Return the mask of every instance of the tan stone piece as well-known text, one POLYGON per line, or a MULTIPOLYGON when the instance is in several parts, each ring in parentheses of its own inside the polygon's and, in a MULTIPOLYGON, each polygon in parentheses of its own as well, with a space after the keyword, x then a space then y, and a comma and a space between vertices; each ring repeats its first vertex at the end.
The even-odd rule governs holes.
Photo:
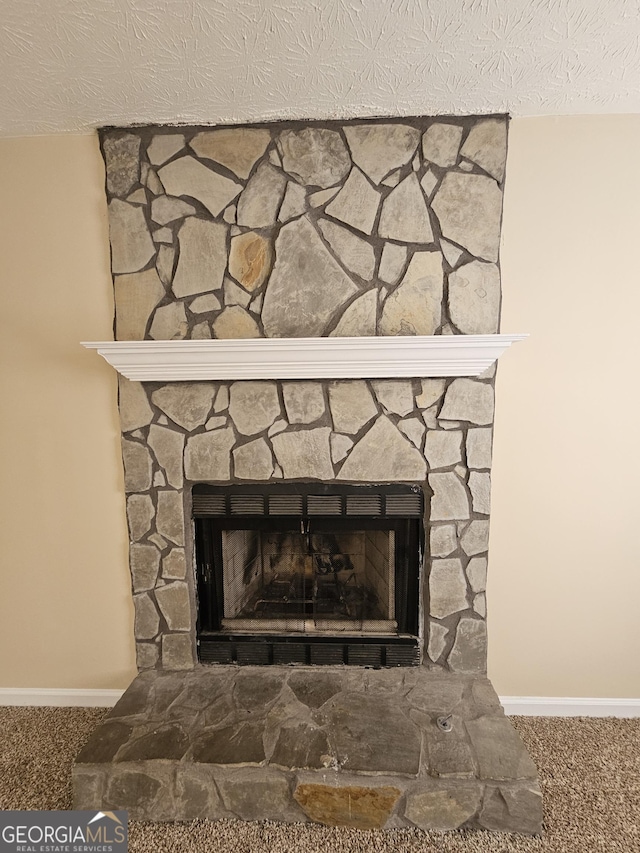
POLYGON ((151 528, 151 524, 155 513, 152 501, 148 494, 131 494, 127 500, 127 515, 131 540, 136 541, 141 539, 151 528))
POLYGON ((463 550, 469 557, 483 552, 488 549, 489 527, 489 521, 485 520, 474 520, 469 525, 461 537, 461 545, 463 550))
POLYGON ((383 335, 432 335, 441 324, 443 280, 442 255, 438 252, 415 252, 401 283, 385 301, 379 325, 379 332, 383 335))
POLYGON ((352 155, 353 160, 372 181, 377 184, 390 172, 408 163, 415 151, 420 139, 420 131, 408 125, 398 124, 376 124, 345 125, 344 130, 352 155))
POLYGON ((409 414, 413 409, 413 392, 411 380, 395 379, 386 379, 382 380, 373 380, 372 385, 377 398, 387 413, 393 413, 402 416, 409 414))
POLYGON ((169 285, 172 281, 176 251, 174 245, 159 245, 156 261, 156 269, 159 277, 163 284, 169 285))
POLYGON ((467 492, 464 485, 453 472, 429 474, 429 484, 434 492, 431 501, 431 521, 450 520, 464 520, 469 518, 470 510, 467 492))
POLYGON ((219 298, 214 293, 208 294, 196 297, 193 301, 189 303, 189 310, 195 314, 202 314, 207 313, 221 309, 221 304, 219 298))
POLYGON ((193 295, 219 289, 222 284, 227 262, 226 242, 227 238, 227 226, 222 223, 208 221, 191 217, 183 223, 178 234, 180 251, 177 268, 173 279, 172 290, 177 297, 193 295))
POLYGON ((380 193, 374 189, 358 168, 354 167, 351 171, 340 192, 326 208, 325 212, 332 217, 348 224, 367 235, 371 235, 380 202, 380 193))
POLYGON ((324 218, 318 221, 321 232, 342 264, 350 271, 366 281, 372 280, 375 267, 375 259, 373 247, 366 241, 346 229, 324 218))
POLYGON ((490 474, 486 473, 473 471, 469 476, 469 487, 472 499, 472 505, 474 512, 488 515, 490 511, 490 474))
POLYGON ((156 526, 158 533, 177 545, 184 545, 184 509, 181 491, 159 491, 157 497, 157 505, 156 526))
POLYGON ((305 216, 283 226, 278 236, 275 249, 276 259, 266 291, 262 312, 262 320, 267 337, 310 337, 322 335, 329 321, 358 291, 357 287, 327 249, 315 229, 305 216))
MULTIPOLYGON (((153 589, 157 580, 160 561, 160 555, 158 549, 152 545, 134 543, 130 545, 130 567, 132 578, 133 591, 136 593, 147 590, 153 589)), ((128 508, 132 498, 139 498, 144 496, 137 495, 129 497, 128 508)))
POLYGON ((103 147, 106 169, 106 182, 108 191, 114 195, 121 196, 126 195, 139 180, 140 176, 140 164, 139 160, 140 138, 134 134, 114 135, 105 136, 103 147))
POLYGON ((301 130, 285 130, 280 133, 277 140, 277 146, 282 158, 283 169, 294 177, 302 184, 327 188, 336 184, 346 176, 351 164, 349 154, 340 134, 336 131, 324 128, 308 127, 301 130))
POLYGON ((463 130, 461 126, 438 122, 431 125, 423 135, 422 146, 424 158, 440 167, 445 168, 453 166, 457 161, 463 130))
POLYGON ((331 431, 328 427, 280 433, 272 438, 272 442, 277 460, 283 470, 285 478, 310 478, 322 480, 332 480, 334 475, 330 454, 329 438, 331 431))
POLYGON ((411 173, 384 200, 378 228, 378 232, 381 237, 407 243, 432 243, 434 238, 426 203, 415 173, 411 173))
POLYGON ((439 660, 446 647, 446 640, 448 633, 448 629, 444 626, 431 620, 429 628, 428 655, 431 660, 435 663, 439 660))
POLYGON ((129 380, 118 373, 119 397, 119 407, 121 428, 123 432, 129 432, 141 428, 150 424, 153 417, 153 412, 149 404, 145 390, 142 383, 129 380))
POLYGON ((168 579, 184 579, 186 576, 186 561, 184 549, 180 548, 174 548, 162 560, 162 577, 168 579))
POLYGON ((258 167, 238 199, 236 219, 238 225, 251 228, 267 228, 274 225, 283 197, 287 181, 283 173, 267 162, 263 162, 258 167))
POLYGON ((252 168, 257 161, 264 153, 270 141, 270 131, 262 129, 242 128, 222 128, 204 131, 197 134, 190 143, 191 147, 198 156, 220 163, 242 179, 248 178, 252 168))
POLYGON ((149 331, 149 336, 154 340, 181 340, 185 338, 188 331, 188 325, 184 303, 180 302, 174 302, 157 308, 149 331))
POLYGON ((467 609, 468 605, 467 596, 467 585, 460 558, 451 558, 449 559, 432 559, 429 577, 429 607, 431 616, 442 619, 456 612, 467 609))
POLYGON ((400 789, 390 786, 371 787, 359 786, 344 786, 336 787, 322 784, 304 783, 296 787, 293 796, 311 820, 330 826, 347 826, 359 829, 378 829, 384 827, 401 795, 400 789))
POLYGON ((187 155, 169 163, 160 169, 158 175, 168 194, 178 197, 183 196, 194 198, 201 202, 214 217, 218 216, 222 211, 243 189, 242 185, 229 179, 210 169, 192 156, 187 155))
POLYGON ((416 447, 420 449, 425 431, 425 425, 413 416, 398 422, 398 429, 409 438, 416 447))
POLYGON ((191 334, 191 339, 196 340, 211 339, 212 335, 211 329, 208 322, 204 321, 194 325, 191 334))
POLYGON ((177 153, 184 147, 185 141, 184 135, 179 133, 172 133, 170 134, 158 134, 154 135, 147 149, 147 155, 151 164, 158 166, 163 164, 177 153))
POLYGON ((270 381, 239 381, 231 384, 230 395, 229 413, 238 431, 243 435, 254 435, 266 429, 282 414, 278 394, 277 383, 270 381))
POLYGON ((492 459, 492 428, 469 428, 467 435, 467 440, 466 444, 467 454, 467 461, 470 468, 490 468, 492 459))
POLYGON ((192 205, 178 198, 162 195, 153 199, 151 203, 151 219, 161 225, 165 225, 178 219, 195 214, 196 210, 192 205))
POLYGON ((240 305, 234 305, 225 308, 216 318, 213 322, 213 332, 216 339, 240 339, 257 338, 262 336, 261 332, 254 318, 240 305))
POLYGON ((435 469, 448 467, 456 464, 460 462, 462 457, 462 441, 463 435, 461 431, 455 430, 451 431, 431 430, 427 434, 425 445, 425 456, 429 464, 430 469, 435 469))
POLYGON ((331 433, 330 440, 332 462, 337 463, 344 459, 353 446, 354 443, 352 439, 345 435, 337 433, 331 433))
POLYGON ((292 181, 288 181, 284 197, 278 217, 279 221, 284 223, 303 214, 306 209, 306 191, 305 187, 292 181))
POLYGON ((133 596, 135 612, 134 629, 135 637, 140 640, 151 639, 157 635, 159 628, 160 616, 153 602, 147 593, 143 592, 133 596))
POLYGON ((144 268, 155 253, 155 246, 151 237, 142 208, 116 198, 111 201, 108 207, 109 215, 109 228, 111 247, 111 268, 113 274, 131 273, 136 272, 144 268))
POLYGON ((507 146, 507 124, 505 119, 483 119, 473 126, 461 150, 461 154, 478 165, 498 181, 503 181, 506 160, 507 146))
POLYGON ((235 476, 241 479, 258 480, 267 480, 272 476, 274 464, 272 454, 266 442, 262 437, 238 447, 233 451, 234 469, 235 476))
POLYGON ((204 424, 211 409, 213 399, 216 389, 215 383, 206 383, 173 383, 165 385, 152 392, 151 399, 172 421, 188 431, 192 431, 200 425, 204 424))
POLYGON ((475 815, 479 808, 482 800, 482 787, 476 784, 465 787, 458 784, 445 789, 431 790, 408 794, 405 816, 420 829, 444 831, 458 829, 475 815))
POLYGON ((235 436, 231 428, 224 428, 189 437, 185 449, 185 474, 188 479, 195 481, 204 481, 229 480, 230 474, 230 452, 235 442, 235 436))
POLYGON ((458 544, 457 539, 456 528, 454 524, 432 524, 430 528, 430 553, 432 557, 446 557, 456 550, 458 544))
POLYGON ((496 264, 474 261, 460 267, 449 275, 449 308, 451 320, 463 334, 492 334, 498 332, 500 307, 500 273, 496 264))
POLYGON ((378 275, 381 280, 391 285, 395 285, 399 279, 406 264, 407 252, 407 247, 393 243, 384 243, 378 275))
POLYGON ((164 669, 171 670, 188 670, 193 668, 194 664, 194 658, 193 643, 189 634, 183 633, 175 633, 162 635, 162 664, 164 669))
POLYGON ((329 383, 329 401, 334 427, 337 432, 351 434, 356 434, 373 418, 379 413, 373 397, 366 382, 362 380, 338 380, 329 383))
POLYGON ((446 384, 444 379, 423 379, 421 382, 421 392, 416 397, 416 405, 421 409, 428 409, 442 397, 446 384))
POLYGON ((471 588, 474 592, 481 592, 486 589, 487 567, 487 557, 473 557, 469 562, 467 566, 466 572, 471 588))
POLYGON ((294 424, 303 423, 307 424, 312 423, 322 417, 325 412, 325 401, 323 387, 321 383, 309 381, 300 381, 298 382, 283 382, 282 388, 285 407, 289 423, 294 424))
POLYGON ((165 618, 170 631, 188 631, 191 627, 191 609, 188 588, 185 582, 176 581, 156 589, 155 594, 160 610, 165 618))
POLYGON ((232 306, 239 305, 243 308, 247 308, 251 299, 251 294, 245 290, 230 278, 226 277, 224 281, 223 288, 224 300, 225 306, 232 306))
POLYGON ((172 487, 178 489, 183 487, 183 465, 184 435, 176 431, 153 423, 149 429, 148 442, 159 464, 164 471, 168 482, 172 487))
POLYGON ((458 624, 455 641, 447 662, 453 672, 471 672, 482 673, 486 672, 486 651, 487 635, 486 622, 482 620, 463 617, 458 624))
POLYGON ((494 391, 490 385, 465 378, 454 379, 447 391, 439 419, 449 421, 468 421, 472 423, 482 425, 489 424, 493 421, 494 401, 494 391))
POLYGON ((130 492, 142 492, 147 490, 151 487, 152 479, 152 462, 148 449, 142 444, 122 439, 122 450, 125 473, 125 491, 130 492))
POLYGON ((417 449, 397 428, 386 416, 381 415, 360 441, 355 446, 340 470, 337 479, 365 482, 389 482, 406 480, 413 481, 424 480, 426 473, 426 464, 422 455, 417 449))
POLYGON ((270 272, 273 260, 273 251, 271 242, 259 234, 252 232, 247 232, 231 238, 231 245, 229 257, 229 272, 247 291, 252 292, 262 286, 270 272))
POLYGON ((372 289, 356 299, 347 307, 335 328, 328 336, 337 337, 347 337, 374 336, 376 327, 376 315, 377 289, 372 289))
POLYGON ((449 172, 445 176, 432 202, 432 208, 439 219, 443 236, 464 247, 473 255, 483 260, 497 262, 500 240, 500 228, 502 205, 502 194, 497 183, 491 178, 480 175, 449 172))

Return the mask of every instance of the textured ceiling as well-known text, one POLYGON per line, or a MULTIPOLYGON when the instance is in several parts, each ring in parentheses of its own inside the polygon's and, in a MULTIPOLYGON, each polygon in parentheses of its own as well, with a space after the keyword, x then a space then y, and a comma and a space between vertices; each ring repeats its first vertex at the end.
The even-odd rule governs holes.
POLYGON ((278 118, 324 118, 384 115, 509 112, 518 115, 640 112, 640 0, 0 0, 0 136, 87 131, 97 126, 142 123, 236 123, 278 118))

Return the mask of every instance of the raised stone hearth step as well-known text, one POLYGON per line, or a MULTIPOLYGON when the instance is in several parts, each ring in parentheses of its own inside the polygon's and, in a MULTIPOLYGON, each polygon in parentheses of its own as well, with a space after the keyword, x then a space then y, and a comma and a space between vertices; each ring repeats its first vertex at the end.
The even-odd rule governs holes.
POLYGON ((444 674, 423 668, 382 670, 348 668, 200 666, 189 672, 147 672, 138 676, 77 757, 73 772, 74 809, 127 809, 132 819, 175 820, 238 818, 245 820, 311 821, 362 828, 405 827, 445 830, 470 827, 529 833, 541 832, 542 810, 536 768, 503 711, 489 681, 485 677, 444 674))

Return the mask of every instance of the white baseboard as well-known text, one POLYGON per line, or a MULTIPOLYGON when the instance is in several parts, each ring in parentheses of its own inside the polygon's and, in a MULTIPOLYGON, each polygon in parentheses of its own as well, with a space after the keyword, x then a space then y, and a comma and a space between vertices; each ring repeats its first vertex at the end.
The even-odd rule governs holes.
POLYGON ((501 696, 500 700, 507 715, 535 716, 546 717, 573 717, 577 716, 594 717, 606 717, 629 718, 640 717, 640 698, 594 698, 572 697, 521 697, 501 696))
POLYGON ((113 707, 123 694, 124 690, 106 689, 38 688, 0 688, 0 706, 51 706, 74 707, 113 707))
MULTIPOLYGON (((630 718, 640 716, 640 699, 612 698, 554 697, 522 697, 504 696, 499 698, 507 715, 568 717, 573 716, 630 718)), ((0 706, 50 706, 83 707, 113 707, 125 691, 112 689, 16 688, 0 688, 0 706)))

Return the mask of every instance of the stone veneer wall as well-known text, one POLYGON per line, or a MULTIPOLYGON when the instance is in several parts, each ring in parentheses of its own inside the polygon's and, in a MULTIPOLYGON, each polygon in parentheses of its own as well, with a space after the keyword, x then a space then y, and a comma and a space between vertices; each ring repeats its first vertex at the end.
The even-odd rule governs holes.
MULTIPOLYGON (((211 129, 150 128, 103 132, 116 308, 116 339, 158 339, 492 333, 498 331, 500 299, 498 256, 506 142, 505 118, 421 118, 398 121, 302 123, 211 129)), ((486 659, 485 604, 494 370, 479 378, 317 382, 135 383, 120 379, 120 401, 139 668, 186 669, 195 663, 195 603, 190 516, 191 484, 201 481, 232 483, 276 479, 424 483, 427 491, 428 581, 425 585, 425 662, 456 671, 484 671, 486 659)))

